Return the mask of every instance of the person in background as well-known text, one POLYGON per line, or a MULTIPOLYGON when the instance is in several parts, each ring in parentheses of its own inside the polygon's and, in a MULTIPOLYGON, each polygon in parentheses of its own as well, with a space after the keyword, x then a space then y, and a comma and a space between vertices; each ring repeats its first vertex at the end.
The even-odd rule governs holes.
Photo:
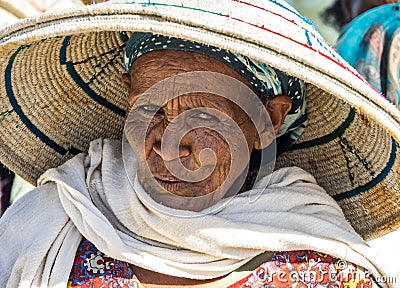
MULTIPOLYGON (((400 103, 400 59, 399 55, 400 51, 400 19, 399 15, 400 3, 381 5, 376 7, 378 1, 373 1, 375 5, 364 5, 362 10, 358 5, 358 12, 363 11, 368 7, 374 7, 353 19, 349 24, 344 27, 335 44, 337 52, 351 65, 376 89, 389 101, 398 107, 400 103)), ((351 15, 356 16, 355 12, 351 15)))
POLYGON ((325 10, 321 15, 323 19, 326 23, 335 27, 338 31, 342 30, 344 26, 350 22, 359 15, 368 10, 381 5, 393 3, 397 3, 397 0, 335 0, 332 5, 325 10))

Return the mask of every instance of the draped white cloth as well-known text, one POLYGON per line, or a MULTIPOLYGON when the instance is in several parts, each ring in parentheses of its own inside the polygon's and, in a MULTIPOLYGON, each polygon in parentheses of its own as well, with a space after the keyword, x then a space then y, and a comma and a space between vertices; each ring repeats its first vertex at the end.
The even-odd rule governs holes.
POLYGON ((81 237, 85 237, 106 255, 149 269, 157 268, 158 272, 171 275, 196 279, 214 278, 229 273, 264 251, 303 250, 309 249, 319 251, 362 266, 376 276, 385 274, 374 260, 374 253, 344 218, 342 211, 336 203, 315 181, 309 173, 294 167, 281 169, 258 182, 253 190, 237 195, 222 209, 216 213, 196 215, 197 212, 173 210, 171 214, 160 212, 156 203, 151 203, 134 174, 132 186, 127 178, 123 163, 120 141, 99 139, 91 143, 88 155, 80 154, 57 168, 48 170, 39 181, 40 186, 16 202, 0 220, 0 241, 2 249, 0 256, 0 287, 65 287, 81 237), (256 201, 249 201, 250 193, 260 193, 256 201), (174 213, 186 217, 176 217, 174 213))

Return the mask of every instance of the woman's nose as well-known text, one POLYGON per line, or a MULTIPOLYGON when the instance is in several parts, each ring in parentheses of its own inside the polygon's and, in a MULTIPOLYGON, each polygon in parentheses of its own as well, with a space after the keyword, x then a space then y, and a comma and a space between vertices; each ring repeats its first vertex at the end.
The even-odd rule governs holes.
POLYGON ((185 145, 179 145, 179 147, 178 156, 176 153, 176 146, 174 145, 169 145, 169 143, 164 141, 163 145, 163 149, 161 151, 161 141, 156 141, 158 142, 154 143, 153 148, 154 152, 160 156, 164 161, 170 161, 174 160, 178 158, 183 158, 189 156, 191 151, 189 147, 185 145))

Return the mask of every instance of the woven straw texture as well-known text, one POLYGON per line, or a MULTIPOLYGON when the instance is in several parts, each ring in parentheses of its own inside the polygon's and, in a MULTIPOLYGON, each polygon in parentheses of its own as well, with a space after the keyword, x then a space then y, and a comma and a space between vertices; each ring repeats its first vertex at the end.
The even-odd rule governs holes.
POLYGON ((224 48, 268 64, 308 82, 308 103, 309 123, 304 133, 292 149, 277 159, 277 167, 297 165, 311 172, 322 186, 338 201, 351 224, 366 239, 371 239, 400 227, 399 172, 400 112, 373 89, 327 45, 311 24, 283 1, 271 0, 253 1, 223 0, 217 1, 161 0, 157 1, 113 1, 72 10, 52 13, 24 21, 0 31, 0 136, 3 140, 0 144, 0 161, 32 183, 47 169, 59 165, 76 154, 87 149, 90 141, 100 137, 121 138, 127 95, 120 79, 123 72, 122 53, 127 36, 123 31, 148 31, 191 40, 224 48))

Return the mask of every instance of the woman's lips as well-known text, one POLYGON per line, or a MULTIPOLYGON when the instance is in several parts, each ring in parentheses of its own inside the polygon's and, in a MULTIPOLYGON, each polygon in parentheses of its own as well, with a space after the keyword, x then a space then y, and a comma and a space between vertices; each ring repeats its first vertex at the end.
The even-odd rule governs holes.
POLYGON ((158 176, 158 175, 156 176, 153 174, 156 179, 161 181, 168 182, 181 182, 182 180, 171 175, 167 175, 163 176, 163 175, 158 176))
POLYGON ((156 181, 166 190, 169 192, 176 194, 181 194, 179 193, 175 193, 177 192, 185 185, 188 183, 184 181, 181 181, 178 179, 174 177, 163 177, 161 178, 155 177, 156 181))

